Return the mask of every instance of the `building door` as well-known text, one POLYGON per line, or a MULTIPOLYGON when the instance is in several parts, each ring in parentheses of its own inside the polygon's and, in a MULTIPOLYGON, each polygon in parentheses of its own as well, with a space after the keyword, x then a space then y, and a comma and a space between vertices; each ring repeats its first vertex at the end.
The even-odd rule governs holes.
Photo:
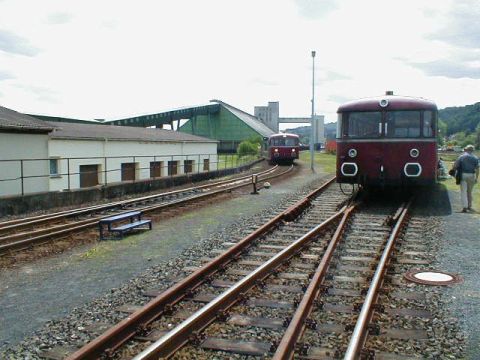
POLYGON ((122 163, 121 166, 121 180, 124 181, 134 181, 135 179, 135 175, 136 163, 122 163))
POLYGON ((150 178, 157 178, 162 176, 162 172, 163 162, 150 162, 150 178))
POLYGON ((177 175, 177 169, 178 161, 168 161, 168 176, 177 175))
POLYGON ((80 175, 80 186, 81 188, 97 186, 99 184, 98 179, 98 165, 80 165, 79 169, 80 175))
POLYGON ((184 173, 189 173, 193 172, 194 162, 193 160, 184 160, 184 173))

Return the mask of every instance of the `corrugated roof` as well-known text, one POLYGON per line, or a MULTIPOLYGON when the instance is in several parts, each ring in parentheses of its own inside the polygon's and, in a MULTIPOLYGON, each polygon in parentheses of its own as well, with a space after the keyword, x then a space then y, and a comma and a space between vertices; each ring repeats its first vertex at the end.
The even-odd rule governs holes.
POLYGON ((51 131, 55 127, 42 121, 29 116, 4 107, 0 107, 0 129, 13 131, 30 132, 41 132, 45 133, 51 131))
POLYGON ((221 104, 229 111, 254 130, 264 137, 267 137, 276 133, 273 131, 261 122, 254 116, 245 112, 226 103, 222 101, 218 100, 212 100, 212 102, 216 102, 221 104))
POLYGON ((131 127, 110 125, 97 125, 69 123, 63 123, 45 122, 55 127, 54 131, 49 136, 54 139, 79 139, 102 140, 106 139, 111 140, 134 141, 161 142, 175 142, 179 141, 192 142, 217 142, 217 141, 202 137, 164 129, 131 127))

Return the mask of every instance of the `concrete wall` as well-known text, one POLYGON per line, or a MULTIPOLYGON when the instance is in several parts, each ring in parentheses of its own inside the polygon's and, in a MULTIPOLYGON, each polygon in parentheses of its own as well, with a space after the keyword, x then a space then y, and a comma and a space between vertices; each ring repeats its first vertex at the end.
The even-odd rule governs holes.
POLYGON ((2 160, 23 159, 23 176, 31 176, 46 175, 48 176, 25 179, 23 185, 24 189, 24 193, 30 193, 48 191, 49 187, 49 164, 48 160, 36 161, 28 161, 28 159, 48 159, 48 134, 12 133, 0 133, 0 180, 13 179, 8 181, 0 181, 0 196, 22 194, 22 185, 21 176, 22 170, 20 161, 1 161, 2 160))
POLYGON ((257 160, 247 164, 236 168, 222 169, 209 172, 205 172, 183 175, 152 180, 144 180, 133 183, 123 183, 101 187, 78 189, 70 191, 66 191, 48 192, 23 196, 16 196, 4 197, 0 202, 0 217, 11 215, 17 215, 35 211, 67 206, 85 206, 90 203, 97 202, 107 199, 117 199, 127 195, 135 194, 181 185, 236 173, 243 171, 262 160, 257 160))
POLYGON ((121 163, 136 163, 136 180, 150 179, 150 162, 163 162, 162 176, 167 176, 167 167, 168 161, 178 161, 178 174, 184 174, 184 160, 194 160, 193 172, 203 172, 203 159, 210 159, 210 170, 215 170, 217 159, 216 151, 217 143, 146 142, 126 141, 69 140, 57 139, 49 139, 49 157, 59 157, 59 173, 64 174, 50 179, 49 191, 56 191, 68 189, 76 189, 80 187, 80 165, 99 165, 99 184, 105 184, 105 170, 107 171, 106 178, 107 184, 121 182, 121 163), (92 156, 93 159, 84 159, 92 156), (70 177, 66 174, 70 172, 70 177))

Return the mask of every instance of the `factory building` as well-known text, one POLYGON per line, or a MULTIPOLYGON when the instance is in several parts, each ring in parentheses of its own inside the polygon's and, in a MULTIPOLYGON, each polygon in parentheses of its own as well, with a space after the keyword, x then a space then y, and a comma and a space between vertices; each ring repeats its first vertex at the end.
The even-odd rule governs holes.
POLYGON ((217 162, 217 141, 175 131, 151 128, 138 128, 74 122, 61 122, 43 121, 0 106, 0 196, 25 194, 49 191, 73 190, 78 188, 117 183, 124 181, 143 181, 162 177, 215 170, 217 162))
MULTIPOLYGON (((276 133, 279 132, 279 124, 284 123, 296 123, 311 124, 311 117, 280 117, 279 102, 268 102, 268 106, 254 106, 254 115, 266 126, 276 133)), ((324 115, 314 115, 314 144, 325 144, 324 123, 324 115)))
POLYGON ((135 127, 149 127, 153 126, 160 127, 167 124, 183 133, 188 134, 205 137, 218 141, 218 152, 235 152, 240 142, 254 136, 260 136, 264 138, 276 133, 252 115, 247 113, 220 100, 213 100, 206 104, 170 110, 163 112, 104 122, 116 125, 135 127))

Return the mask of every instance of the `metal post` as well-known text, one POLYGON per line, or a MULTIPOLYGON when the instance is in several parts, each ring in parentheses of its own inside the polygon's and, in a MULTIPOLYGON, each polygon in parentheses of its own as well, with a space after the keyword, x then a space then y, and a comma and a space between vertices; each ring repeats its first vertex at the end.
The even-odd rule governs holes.
POLYGON ((254 174, 253 176, 252 174, 252 178, 253 192, 250 194, 259 194, 257 190, 258 175, 254 174))
POLYGON ((69 192, 71 190, 70 175, 70 162, 68 157, 67 160, 67 170, 68 184, 68 188, 69 192))
POLYGON ((135 175, 137 175, 136 172, 137 174, 136 165, 136 158, 134 155, 133 157, 134 173, 134 177, 133 182, 135 182, 137 176, 135 175))
POLYGON ((311 122, 310 143, 310 149, 311 165, 311 169, 313 173, 314 171, 314 137, 315 139, 314 130, 315 132, 314 125, 314 109, 315 87, 315 63, 314 61, 316 53, 317 52, 313 51, 311 52, 312 60, 312 97, 311 104, 312 102, 311 118, 311 122))
POLYGON ((107 186, 107 157, 105 157, 104 160, 104 186, 107 186))
POLYGON ((23 160, 20 160, 20 164, 21 180, 21 193, 23 197, 24 195, 24 173, 23 160))

